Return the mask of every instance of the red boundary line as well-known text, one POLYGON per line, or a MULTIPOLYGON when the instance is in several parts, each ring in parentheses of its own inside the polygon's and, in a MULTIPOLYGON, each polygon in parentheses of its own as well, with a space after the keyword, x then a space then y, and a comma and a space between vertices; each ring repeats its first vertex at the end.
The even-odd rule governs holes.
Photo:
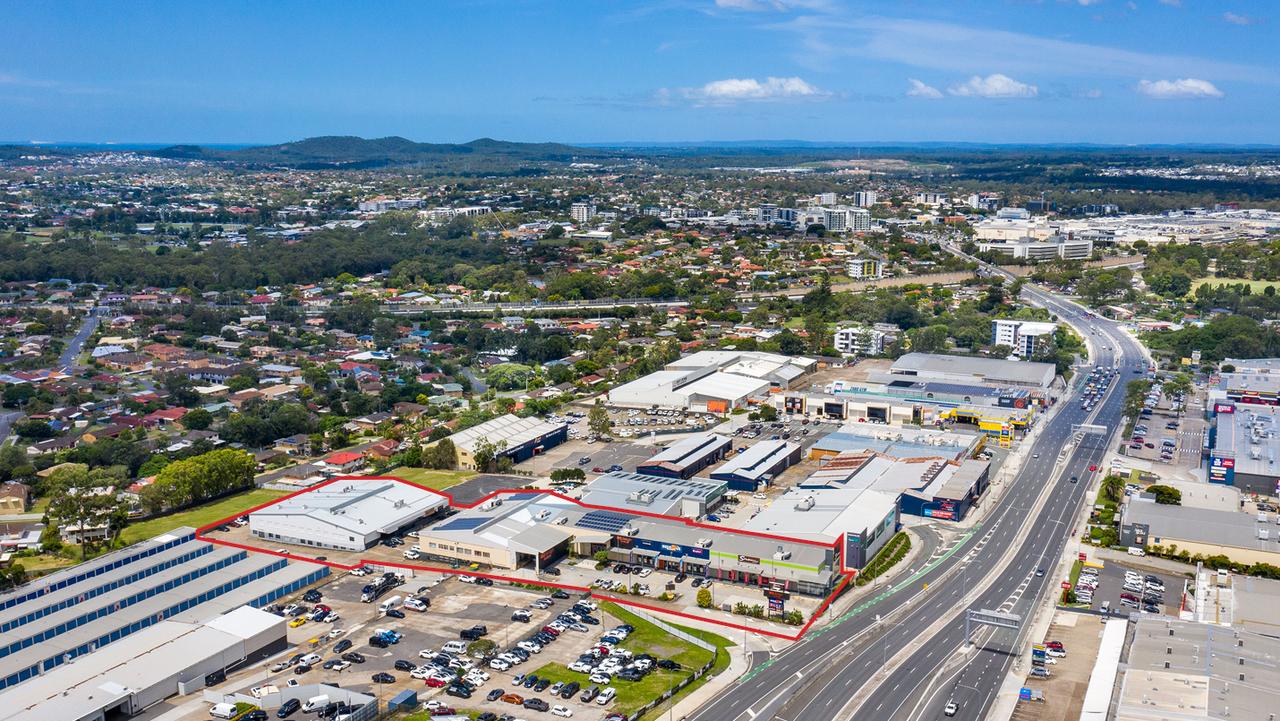
POLYGON ((372 565, 457 575, 468 575, 526 584, 531 583, 541 586, 584 593, 599 599, 658 613, 699 621, 709 621, 718 625, 792 641, 802 638, 855 576, 857 572, 845 568, 842 560, 839 573, 843 578, 796 634, 791 635, 672 610, 602 593, 591 588, 543 581, 532 582, 527 579, 465 570, 377 560, 365 560, 349 565, 281 552, 205 535, 208 530, 225 524, 237 518, 340 481, 396 481, 445 498, 451 507, 468 509, 476 507, 497 496, 526 493, 553 496, 584 508, 613 511, 679 522, 692 527, 828 548, 838 546, 841 541, 831 544, 770 534, 703 524, 682 518, 647 512, 584 503, 554 491, 542 489, 502 489, 494 491, 471 504, 456 503, 451 494, 393 476, 337 476, 323 482, 288 494, 199 527, 195 534, 197 539, 207 542, 350 571, 365 565, 372 565))

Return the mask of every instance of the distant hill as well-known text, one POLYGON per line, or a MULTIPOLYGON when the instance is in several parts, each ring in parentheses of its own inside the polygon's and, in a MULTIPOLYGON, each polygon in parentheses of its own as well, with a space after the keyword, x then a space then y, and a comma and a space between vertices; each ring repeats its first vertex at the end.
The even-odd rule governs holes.
POLYGON ((616 151, 598 148, 581 148, 555 143, 517 143, 484 138, 461 144, 418 143, 398 136, 370 139, 351 136, 322 136, 276 145, 229 149, 223 149, 189 145, 178 145, 151 151, 151 155, 175 159, 195 159, 251 165, 283 166, 304 169, 347 168, 372 168, 407 165, 448 166, 458 168, 473 166, 475 170, 528 164, 565 163, 580 159, 601 159, 619 157, 616 151))

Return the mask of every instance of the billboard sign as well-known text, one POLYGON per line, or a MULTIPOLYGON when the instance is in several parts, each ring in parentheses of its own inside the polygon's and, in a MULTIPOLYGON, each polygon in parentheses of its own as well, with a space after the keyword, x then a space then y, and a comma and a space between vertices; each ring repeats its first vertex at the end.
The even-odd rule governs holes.
POLYGON ((739 554, 737 558, 739 563, 755 565, 759 565, 761 560, 757 557, 743 555, 739 554))
POLYGON ((769 597, 769 611, 772 613, 776 613, 780 614, 784 612, 785 608, 785 603, 783 599, 779 598, 769 597))
POLYGON ((1228 403, 1216 403, 1214 407, 1214 412, 1218 414, 1234 414, 1234 404, 1228 403))

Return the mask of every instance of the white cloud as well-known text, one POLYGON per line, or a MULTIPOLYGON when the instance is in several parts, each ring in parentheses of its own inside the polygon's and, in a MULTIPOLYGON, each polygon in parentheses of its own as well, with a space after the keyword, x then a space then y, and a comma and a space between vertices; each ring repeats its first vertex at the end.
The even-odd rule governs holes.
POLYGON ((700 104, 713 105, 721 105, 747 101, 772 101, 790 99, 820 99, 830 95, 798 77, 767 77, 762 81, 752 78, 733 78, 713 81, 697 88, 686 88, 682 92, 685 97, 700 104))
POLYGON ((1077 0, 1080 6, 1090 6, 1095 5, 1101 2, 1101 0, 1077 0))
POLYGON ((1138 92, 1149 97, 1160 99, 1204 98, 1222 98, 1225 94, 1212 83, 1206 80, 1191 78, 1184 78, 1175 80, 1141 80, 1137 87, 1138 92))
POLYGON ((926 84, 919 80, 914 78, 908 78, 910 86, 905 95, 912 97, 931 99, 941 98, 944 94, 936 88, 926 84))
POLYGON ((1181 7, 1181 0, 1159 0, 1160 3, 1166 5, 1176 7, 1181 7))
POLYGON ((828 0, 715 0, 716 8, 750 12, 764 12, 769 11, 782 12, 790 10, 815 9, 828 9, 828 0))
POLYGON ((1006 98, 1020 98, 1035 97, 1038 93, 1038 88, 1033 85, 1026 84, 1002 74, 997 73, 983 77, 975 75, 964 83, 949 87, 948 92, 953 95, 965 97, 1006 98))
POLYGON ((828 71, 838 68, 845 58, 873 59, 899 63, 908 67, 968 74, 984 74, 994 67, 1013 75, 1047 75, 1083 78, 1096 82, 1096 78, 1120 78, 1130 82, 1136 77, 1212 75, 1271 85, 1277 84, 1277 76, 1272 68, 1183 55, 1164 55, 1001 30, 939 22, 856 15, 845 16, 809 14, 770 26, 791 32, 798 42, 794 60, 803 66, 828 71))
POLYGON ((1254 18, 1248 16, 1237 14, 1228 10, 1223 16, 1224 21, 1231 24, 1243 26, 1251 25, 1256 22, 1254 18))

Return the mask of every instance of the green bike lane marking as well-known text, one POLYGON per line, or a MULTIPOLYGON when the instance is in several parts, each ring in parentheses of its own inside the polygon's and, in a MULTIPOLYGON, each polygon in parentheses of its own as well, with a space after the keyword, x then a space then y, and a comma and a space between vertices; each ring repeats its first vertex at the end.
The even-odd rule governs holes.
MULTIPOLYGON (((924 566, 910 577, 883 591, 879 594, 864 601, 835 619, 826 625, 811 632, 810 637, 816 637, 834 628, 914 583, 954 555, 981 529, 983 523, 979 522, 967 532, 945 553, 924 566)), ((776 662, 777 658, 775 655, 741 677, 739 683, 746 683, 776 662)))

